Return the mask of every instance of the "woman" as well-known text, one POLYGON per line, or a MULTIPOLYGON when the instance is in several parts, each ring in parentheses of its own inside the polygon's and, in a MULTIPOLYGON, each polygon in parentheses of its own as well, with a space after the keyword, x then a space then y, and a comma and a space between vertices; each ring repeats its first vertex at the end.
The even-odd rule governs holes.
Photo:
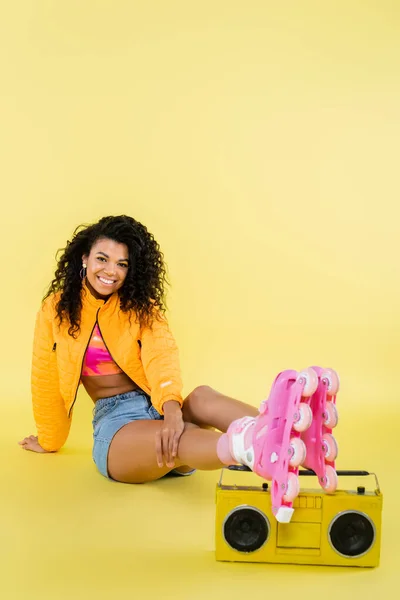
POLYGON ((116 481, 128 483, 142 483, 160 478, 172 471, 183 474, 192 472, 196 469, 209 470, 221 468, 224 464, 249 463, 245 456, 252 440, 243 442, 244 433, 223 434, 233 422, 248 417, 244 422, 254 422, 258 412, 255 408, 225 396, 206 386, 197 387, 184 401, 177 347, 165 317, 164 292, 166 273, 162 254, 155 239, 142 224, 127 216, 103 217, 98 223, 75 232, 59 260, 55 274, 36 318, 32 367, 32 393, 33 409, 38 436, 32 435, 19 442, 24 449, 36 452, 56 452, 63 446, 68 436, 78 388, 81 382, 94 403, 93 433, 94 437, 93 460, 102 475, 116 481))

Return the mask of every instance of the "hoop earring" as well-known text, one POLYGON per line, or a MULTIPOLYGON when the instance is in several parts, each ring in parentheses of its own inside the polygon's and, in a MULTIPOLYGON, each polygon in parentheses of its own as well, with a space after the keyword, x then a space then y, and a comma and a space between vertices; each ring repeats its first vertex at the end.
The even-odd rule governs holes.
POLYGON ((80 275, 82 281, 86 276, 86 269, 87 265, 84 263, 83 262, 82 269, 80 271, 80 275), (83 272, 84 270, 84 274, 83 272))

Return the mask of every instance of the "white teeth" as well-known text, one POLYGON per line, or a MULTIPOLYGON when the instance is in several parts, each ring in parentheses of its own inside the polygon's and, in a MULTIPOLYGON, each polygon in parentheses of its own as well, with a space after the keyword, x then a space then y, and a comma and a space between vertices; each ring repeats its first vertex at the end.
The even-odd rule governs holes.
POLYGON ((108 280, 101 277, 99 277, 99 280, 103 283, 107 285, 113 284, 115 282, 112 280, 108 280))

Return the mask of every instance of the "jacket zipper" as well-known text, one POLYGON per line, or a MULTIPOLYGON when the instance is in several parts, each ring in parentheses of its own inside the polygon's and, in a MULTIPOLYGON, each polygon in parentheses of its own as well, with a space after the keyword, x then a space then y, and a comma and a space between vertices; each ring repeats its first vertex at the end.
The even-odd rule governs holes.
POLYGON ((79 389, 79 383, 81 378, 83 366, 84 358, 92 336, 97 322, 97 316, 100 309, 101 308, 97 309, 95 324, 94 324, 89 337, 82 359, 79 378, 78 381, 73 402, 68 412, 68 418, 70 418, 71 412, 76 401, 78 389, 79 389))

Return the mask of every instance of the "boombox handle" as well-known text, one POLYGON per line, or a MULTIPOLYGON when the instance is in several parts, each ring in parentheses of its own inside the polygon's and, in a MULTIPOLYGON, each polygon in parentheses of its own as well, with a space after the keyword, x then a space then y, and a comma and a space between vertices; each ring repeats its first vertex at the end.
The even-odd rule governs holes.
MULTIPOLYGON (((376 474, 363 470, 338 470, 336 472, 338 476, 374 476, 376 483, 376 488, 379 495, 381 492, 378 479, 376 474)), ((252 472, 249 467, 242 465, 230 465, 230 466, 222 468, 221 473, 220 479, 218 484, 220 488, 222 484, 223 473, 225 469, 232 471, 252 472)), ((316 476, 316 474, 313 470, 309 469, 300 469, 298 474, 301 476, 316 476)))

